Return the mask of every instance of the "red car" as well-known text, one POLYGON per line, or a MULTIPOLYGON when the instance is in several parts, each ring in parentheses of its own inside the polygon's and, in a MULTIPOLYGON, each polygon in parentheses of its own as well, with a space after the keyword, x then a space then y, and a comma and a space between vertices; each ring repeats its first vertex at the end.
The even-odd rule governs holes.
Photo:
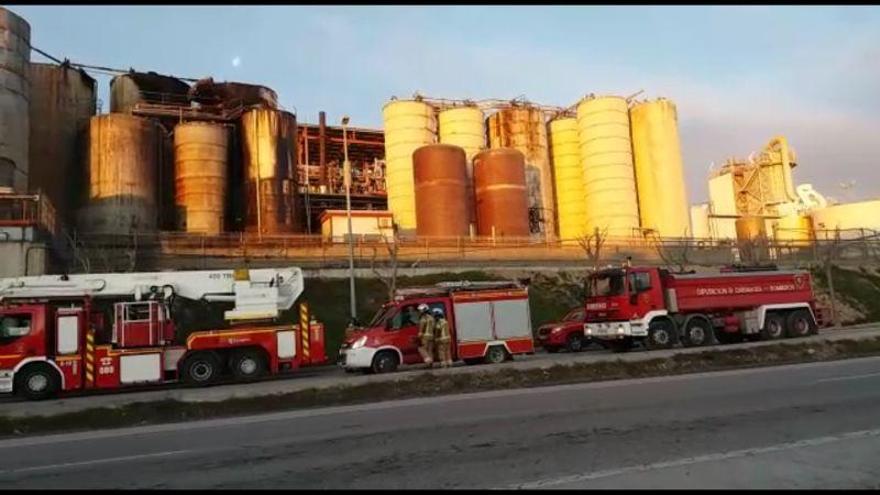
POLYGON ((565 348, 571 352, 579 352, 587 348, 592 344, 593 340, 584 334, 585 313, 584 307, 571 309, 560 321, 552 322, 542 325, 538 330, 537 343, 549 352, 554 353, 565 348))

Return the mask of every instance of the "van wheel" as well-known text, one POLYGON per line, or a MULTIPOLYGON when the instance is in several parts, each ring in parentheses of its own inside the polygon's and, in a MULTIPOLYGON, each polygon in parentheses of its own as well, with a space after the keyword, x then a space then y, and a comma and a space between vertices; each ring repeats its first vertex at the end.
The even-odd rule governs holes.
POLYGON ((696 347, 710 344, 712 340, 713 330, 709 322, 702 318, 698 317, 699 318, 693 318, 687 323, 682 340, 683 345, 686 347, 696 347))
POLYGON ((504 362, 507 358, 507 352, 503 346, 491 346, 488 350, 484 358, 486 363, 491 364, 498 364, 504 362))
POLYGON ((761 340, 776 340, 784 337, 785 333, 785 320, 782 315, 775 313, 769 313, 766 317, 764 327, 761 331, 761 340))
POLYGON ((817 328, 817 327, 809 311, 802 309, 793 311, 786 316, 786 336, 790 338, 795 337, 804 337, 813 334, 817 328))
POLYGON ((190 385, 204 386, 216 381, 220 374, 220 361, 214 353, 206 352, 201 352, 189 356, 184 362, 182 366, 181 373, 184 382, 190 385))
POLYGON ((376 355, 373 360, 370 368, 372 372, 377 374, 384 373, 390 373, 397 370, 399 363, 397 355, 390 351, 383 351, 376 355))
POLYGON ((30 365, 15 375, 15 392, 22 397, 31 400, 42 400, 56 397, 60 388, 60 378, 56 370, 49 366, 44 364, 30 365))
POLYGON ((231 366, 234 376, 239 380, 250 380, 258 378, 264 374, 267 368, 266 361, 261 352, 251 349, 248 349, 237 352, 233 357, 231 366))
POLYGON ((658 320, 653 322, 649 325, 648 336, 646 343, 646 347, 650 350, 668 349, 674 346, 675 340, 675 327, 669 320, 658 320))

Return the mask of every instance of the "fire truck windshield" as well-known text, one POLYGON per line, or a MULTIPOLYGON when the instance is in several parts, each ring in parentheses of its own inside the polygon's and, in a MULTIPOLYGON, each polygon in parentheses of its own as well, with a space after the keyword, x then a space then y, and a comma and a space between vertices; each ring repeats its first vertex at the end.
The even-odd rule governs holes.
POLYGON ((589 296, 596 297, 616 296, 624 294, 624 276, 622 272, 614 271, 616 272, 601 272, 591 277, 591 282, 589 288, 589 296))

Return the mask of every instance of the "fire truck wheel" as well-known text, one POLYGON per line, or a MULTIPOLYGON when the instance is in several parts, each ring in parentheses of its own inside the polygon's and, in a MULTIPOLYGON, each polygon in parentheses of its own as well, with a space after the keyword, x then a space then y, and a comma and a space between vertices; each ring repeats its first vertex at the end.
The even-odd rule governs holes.
POLYGON ((666 349, 673 347, 675 340, 675 326, 668 320, 661 319, 653 321, 649 326, 648 335, 646 342, 646 347, 651 350, 666 349))
POLYGON ((711 343, 713 333, 713 329, 710 323, 706 320, 700 317, 696 317, 687 322, 683 337, 682 342, 685 347, 695 347, 707 345, 711 343))
POLYGON ((220 362, 213 353, 202 352, 194 354, 188 357, 183 364, 182 369, 182 375, 183 381, 191 385, 206 385, 215 381, 218 377, 220 373, 220 362))
POLYGON ((371 371, 374 373, 388 373, 396 371, 399 364, 399 360, 395 352, 390 351, 384 351, 377 354, 372 361, 371 371))
POLYGON ((572 333, 567 340, 566 346, 569 351, 573 353, 580 352, 584 349, 584 342, 582 336, 576 333, 572 333))
POLYGON ((766 316, 764 327, 761 331, 761 336, 762 340, 775 340, 784 337, 785 333, 785 318, 781 315, 777 313, 768 313, 766 316))
POLYGON ((15 390, 17 394, 29 400, 41 400, 54 397, 57 393, 60 387, 60 379, 57 372, 50 366, 43 364, 35 364, 30 366, 26 366, 23 370, 18 372, 15 377, 15 390))
POLYGON ((804 337, 814 333, 817 327, 809 311, 802 309, 789 313, 786 318, 786 333, 788 337, 804 337))
POLYGON ((236 379, 241 380, 248 380, 258 378, 264 374, 266 370, 266 361, 264 357, 258 350, 247 349, 238 352, 234 354, 231 365, 232 372, 236 379))
POLYGON ((498 364, 504 362, 507 358, 507 352, 503 346, 493 346, 488 349, 486 354, 484 358, 487 364, 498 364))

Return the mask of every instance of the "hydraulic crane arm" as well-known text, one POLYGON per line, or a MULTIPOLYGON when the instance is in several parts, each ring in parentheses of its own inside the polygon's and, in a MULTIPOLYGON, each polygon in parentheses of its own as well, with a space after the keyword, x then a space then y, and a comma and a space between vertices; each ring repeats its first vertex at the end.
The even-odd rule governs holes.
POLYGON ((166 299, 176 296, 209 302, 235 302, 234 310, 224 312, 226 320, 256 319, 276 317, 279 312, 291 308, 305 288, 301 269, 297 267, 279 268, 233 270, 156 272, 60 275, 49 275, 0 279, 0 300, 28 298, 55 298, 66 297, 121 298, 132 297, 136 300, 159 297, 166 299))

